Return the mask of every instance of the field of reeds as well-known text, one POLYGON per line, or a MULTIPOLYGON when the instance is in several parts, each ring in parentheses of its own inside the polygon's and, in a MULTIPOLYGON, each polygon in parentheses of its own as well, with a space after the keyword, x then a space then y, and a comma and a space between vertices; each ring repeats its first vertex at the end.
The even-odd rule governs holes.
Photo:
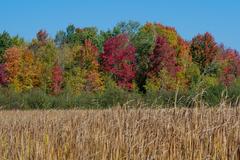
POLYGON ((240 159, 240 108, 221 107, 215 108, 207 108, 203 107, 190 109, 184 108, 160 109, 134 109, 115 107, 115 108, 103 110, 57 110, 11 111, 0 111, 0 160, 65 160, 112 160, 130 159, 133 160, 155 160, 159 159, 168 160, 194 160, 211 159, 215 160, 236 159, 240 159))

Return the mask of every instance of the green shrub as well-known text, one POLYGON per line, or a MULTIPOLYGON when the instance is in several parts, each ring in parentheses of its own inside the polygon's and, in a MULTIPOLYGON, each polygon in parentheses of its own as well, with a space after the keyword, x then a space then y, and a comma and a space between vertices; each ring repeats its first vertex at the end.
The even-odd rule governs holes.
POLYGON ((29 108, 30 109, 47 109, 52 108, 52 98, 51 96, 46 94, 45 92, 40 89, 34 89, 32 90, 24 95, 25 99, 25 107, 29 108))
POLYGON ((227 95, 229 99, 229 102, 234 105, 239 105, 240 91, 240 79, 238 79, 240 78, 236 79, 232 85, 228 88, 227 95))
POLYGON ((89 109, 108 108, 119 105, 124 106, 126 103, 128 106, 139 107, 137 106, 156 107, 174 107, 175 105, 179 107, 190 107, 199 106, 203 104, 210 106, 216 106, 220 104, 223 100, 228 103, 234 105, 239 105, 240 87, 240 79, 237 79, 231 86, 227 87, 221 84, 217 84, 214 78, 205 77, 202 82, 198 82, 202 84, 195 84, 195 86, 189 90, 179 90, 176 95, 176 91, 171 91, 163 89, 159 91, 149 91, 145 94, 142 94, 135 91, 128 91, 121 89, 115 85, 108 85, 103 92, 95 93, 91 93, 87 92, 83 93, 77 95, 67 91, 65 91, 58 95, 54 96, 46 93, 40 89, 34 89, 27 92, 17 93, 12 90, 5 88, 0 88, 0 109, 48 109, 52 108, 59 109, 65 109, 74 108, 89 109))
POLYGON ((1 93, 0 100, 0 106, 5 109, 23 109, 24 107, 24 101, 23 94, 21 93, 16 93, 15 91, 8 89, 4 89, 6 88, 2 89, 1 87, 0 95, 1 93))
POLYGON ((106 88, 104 92, 99 94, 98 96, 98 100, 99 106, 103 107, 101 108, 106 108, 111 107, 115 105, 119 105, 118 104, 122 105, 127 102, 128 93, 123 90, 119 88, 112 87, 110 88, 106 88))
POLYGON ((216 106, 220 104, 223 99, 224 98, 225 98, 223 94, 224 94, 225 87, 223 85, 219 84, 220 85, 212 86, 206 89, 203 95, 203 99, 206 104, 210 106, 216 106))
POLYGON ((150 106, 154 107, 157 106, 168 107, 172 107, 175 105, 175 101, 176 101, 176 105, 180 107, 184 107, 183 106, 187 107, 189 106, 189 102, 188 97, 189 97, 188 92, 183 92, 185 91, 179 90, 176 94, 176 91, 170 91, 163 89, 159 90, 161 91, 155 92, 157 91, 147 92, 147 93, 144 97, 144 102, 148 105, 146 106, 150 106))

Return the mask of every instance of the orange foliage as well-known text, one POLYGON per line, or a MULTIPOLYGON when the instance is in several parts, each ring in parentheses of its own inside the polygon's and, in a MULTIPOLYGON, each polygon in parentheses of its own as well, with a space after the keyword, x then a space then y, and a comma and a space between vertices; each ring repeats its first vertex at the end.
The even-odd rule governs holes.
POLYGON ((12 48, 7 49, 4 57, 5 65, 5 69, 8 75, 8 80, 13 87, 16 91, 22 91, 27 90, 39 85, 40 83, 41 69, 39 63, 35 61, 33 54, 28 50, 29 49, 12 47, 12 48))

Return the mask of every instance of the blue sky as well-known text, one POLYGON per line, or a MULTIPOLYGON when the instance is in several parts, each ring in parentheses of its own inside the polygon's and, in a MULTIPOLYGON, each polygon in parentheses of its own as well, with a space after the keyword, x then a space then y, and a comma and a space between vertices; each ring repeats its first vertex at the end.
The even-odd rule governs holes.
POLYGON ((148 21, 155 22, 159 22, 166 25, 174 26, 177 30, 185 39, 189 40, 198 33, 203 33, 207 31, 211 32, 215 37, 217 42, 223 43, 228 47, 234 48, 240 51, 240 0, 199 0, 197 1, 191 0, 132 0, 61 0, 1 0, 0 19, 0 32, 6 30, 12 35, 18 34, 30 41, 35 35, 38 30, 42 28, 47 30, 52 37, 59 29, 65 29, 68 24, 73 24, 79 27, 94 26, 105 30, 114 26, 117 22, 125 20, 135 20, 144 23, 148 21))

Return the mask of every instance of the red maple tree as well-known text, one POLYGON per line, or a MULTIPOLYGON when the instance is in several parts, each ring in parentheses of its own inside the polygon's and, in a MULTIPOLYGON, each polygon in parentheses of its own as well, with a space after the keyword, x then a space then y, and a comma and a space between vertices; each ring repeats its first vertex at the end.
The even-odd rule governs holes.
POLYGON ((200 34, 193 38, 191 42, 190 49, 190 53, 192 56, 192 60, 199 65, 201 72, 203 73, 205 68, 214 61, 214 60, 218 54, 219 48, 214 38, 210 33, 206 32, 205 34, 201 35, 200 34))
POLYGON ((180 66, 177 65, 176 56, 176 51, 171 47, 170 46, 166 39, 167 38, 162 37, 158 36, 160 37, 157 37, 155 47, 152 54, 150 56, 150 65, 149 69, 148 76, 153 76, 159 73, 162 69, 166 69, 166 70, 172 77, 176 77, 177 71, 178 73, 181 69, 180 66))
POLYGON ((104 53, 101 54, 102 66, 103 70, 113 74, 115 77, 119 86, 125 89, 132 89, 133 85, 132 84, 133 80, 135 77, 135 65, 136 61, 135 56, 135 48, 129 41, 128 36, 124 34, 120 34, 120 35, 111 38, 106 41, 104 45, 104 53))
POLYGON ((56 63, 54 67, 52 69, 52 82, 51 86, 53 93, 54 94, 56 95, 60 93, 62 88, 63 78, 63 71, 60 65, 56 63))

